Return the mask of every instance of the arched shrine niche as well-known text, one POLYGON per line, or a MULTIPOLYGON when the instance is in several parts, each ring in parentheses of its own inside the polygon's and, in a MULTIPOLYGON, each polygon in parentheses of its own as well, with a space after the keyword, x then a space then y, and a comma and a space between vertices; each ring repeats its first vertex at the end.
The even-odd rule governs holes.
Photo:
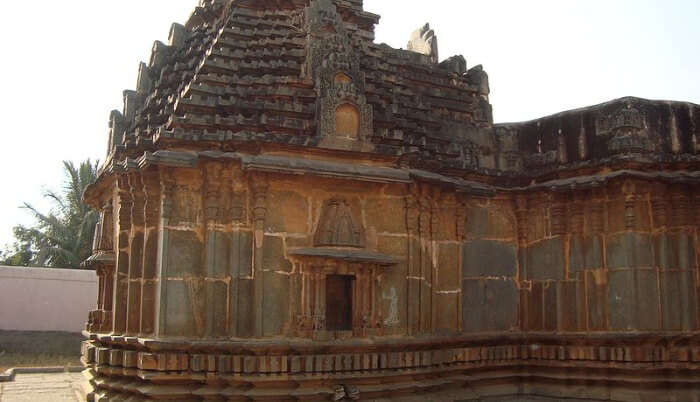
POLYGON ((360 118, 358 109, 354 105, 347 103, 337 106, 335 114, 336 123, 335 136, 344 137, 353 139, 357 139, 359 134, 360 118))
POLYGON ((383 319, 381 305, 381 284, 385 271, 400 261, 394 257, 366 249, 364 229, 354 214, 350 204, 346 199, 334 198, 324 202, 314 239, 314 247, 290 250, 289 254, 300 267, 292 277, 292 284, 295 296, 291 308, 296 321, 294 331, 297 336, 321 340, 342 339, 355 337, 378 336, 382 334, 383 319))

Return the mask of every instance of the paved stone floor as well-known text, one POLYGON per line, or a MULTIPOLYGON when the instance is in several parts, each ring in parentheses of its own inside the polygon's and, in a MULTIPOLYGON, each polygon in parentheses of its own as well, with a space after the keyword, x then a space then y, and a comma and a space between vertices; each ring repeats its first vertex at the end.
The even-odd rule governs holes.
POLYGON ((78 383, 83 380, 82 374, 78 373, 58 373, 54 374, 17 374, 13 382, 0 383, 0 402, 78 402, 76 390, 78 389, 78 383))

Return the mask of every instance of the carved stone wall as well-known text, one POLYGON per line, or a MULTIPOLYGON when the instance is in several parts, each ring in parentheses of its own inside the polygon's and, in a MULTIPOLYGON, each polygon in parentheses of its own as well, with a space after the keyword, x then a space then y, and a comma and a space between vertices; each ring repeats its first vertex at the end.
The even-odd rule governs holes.
POLYGON ((136 91, 125 91, 123 111, 110 113, 108 157, 97 181, 84 196, 100 213, 93 256, 84 263, 97 271, 100 286, 96 310, 89 313, 83 353, 91 401, 347 400, 452 401, 540 397, 614 401, 698 400, 700 360, 700 175, 697 170, 700 105, 626 98, 523 123, 493 125, 489 78, 481 65, 469 67, 462 55, 439 61, 436 35, 427 25, 415 32, 408 51, 374 43, 374 27, 380 17, 365 11, 361 0, 204 0, 185 25, 173 25, 168 45, 156 41, 149 63, 140 63, 136 91))

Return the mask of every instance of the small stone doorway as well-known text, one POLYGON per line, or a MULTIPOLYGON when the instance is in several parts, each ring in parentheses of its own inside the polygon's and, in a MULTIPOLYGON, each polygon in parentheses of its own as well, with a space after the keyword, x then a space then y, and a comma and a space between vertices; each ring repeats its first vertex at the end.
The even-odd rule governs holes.
POLYGON ((326 322, 327 330, 332 331, 353 331, 353 288, 355 277, 348 275, 328 275, 326 278, 326 322))

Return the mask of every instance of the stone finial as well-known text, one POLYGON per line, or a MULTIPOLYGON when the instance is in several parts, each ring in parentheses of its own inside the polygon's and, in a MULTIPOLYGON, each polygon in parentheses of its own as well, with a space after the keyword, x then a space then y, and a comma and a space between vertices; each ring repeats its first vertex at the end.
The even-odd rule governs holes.
POLYGON ((114 109, 110 114, 109 121, 109 133, 108 156, 117 145, 121 144, 123 137, 125 129, 124 118, 122 113, 114 109))
POLYGON ((424 26, 413 32, 407 46, 408 50, 429 56, 432 62, 437 63, 438 59, 438 47, 437 38, 434 31, 430 27, 427 22, 424 26))
POLYGON ((153 82, 150 70, 146 64, 142 62, 139 66, 139 69, 137 83, 137 92, 140 94, 146 94, 151 91, 153 86, 153 82))
POLYGON ((456 55, 458 56, 453 56, 442 62, 440 64, 441 67, 451 73, 455 74, 460 75, 464 74, 467 70, 467 63, 465 58, 461 55, 456 55))
POLYGON ((170 52, 170 47, 159 41, 155 41, 153 46, 150 60, 149 67, 157 69, 163 66, 170 52))
POLYGON ((183 24, 173 23, 170 30, 169 37, 169 45, 174 48, 178 48, 182 46, 187 38, 188 34, 187 30, 183 24))
POLYGON ((488 99, 490 92, 490 87, 488 74, 487 74, 482 65, 478 65, 473 67, 467 71, 467 81, 471 84, 477 86, 479 91, 479 95, 483 97, 484 99, 488 99))
POLYGON ((140 105, 138 93, 132 90, 125 90, 123 93, 124 106, 123 107, 123 113, 124 119, 128 122, 133 120, 140 105))

